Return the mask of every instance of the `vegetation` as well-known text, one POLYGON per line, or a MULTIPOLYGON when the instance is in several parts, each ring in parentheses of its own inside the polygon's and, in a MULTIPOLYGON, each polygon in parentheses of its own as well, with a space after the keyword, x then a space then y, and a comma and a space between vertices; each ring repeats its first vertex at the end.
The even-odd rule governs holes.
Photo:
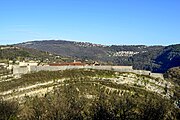
POLYGON ((10 73, 11 71, 8 70, 2 66, 0 66, 0 76, 6 75, 10 73))
MULTIPOLYGON (((11 119, 18 120, 59 120, 72 120, 76 119, 83 120, 129 120, 172 120, 178 120, 180 116, 180 109, 176 108, 173 103, 170 99, 166 99, 159 95, 153 92, 148 91, 137 86, 132 86, 124 84, 117 84, 110 81, 106 80, 106 78, 115 78, 122 74, 122 75, 130 75, 126 73, 121 73, 112 71, 98 70, 90 70, 78 69, 80 70, 75 70, 55 71, 57 72, 49 71, 40 71, 40 72, 23 75, 21 78, 14 80, 10 82, 1 82, 1 89, 4 85, 4 89, 16 87, 23 85, 33 84, 39 82, 41 83, 49 81, 54 80, 56 83, 58 79, 65 79, 65 81, 60 84, 55 84, 53 90, 46 93, 46 94, 34 96, 25 96, 24 100, 17 99, 5 101, 6 100, 1 99, 0 104, 0 119, 5 120, 11 119)), ((143 77, 147 79, 146 76, 138 76, 139 78, 143 77)))
POLYGON ((53 55, 48 52, 44 51, 40 51, 35 49, 27 48, 18 47, 11 45, 7 45, 9 46, 0 46, 0 61, 3 62, 8 63, 10 59, 11 60, 14 62, 17 60, 19 61, 28 60, 26 61, 32 60, 44 62, 50 62, 54 61, 61 62, 65 60, 65 61, 70 60, 70 58, 64 59, 64 58, 60 56, 56 57, 56 55, 53 55))
MULTIPOLYGON (((70 85, 65 85, 55 90, 51 93, 47 93, 44 97, 26 97, 25 102, 18 106, 17 102, 11 102, 1 101, 0 107, 1 119, 10 119, 35 120, 50 120, 48 119, 57 120, 61 120, 59 119, 66 120, 82 119, 99 120, 135 120, 133 119, 140 120, 167 120, 169 119, 178 120, 180 112, 178 109, 174 108, 173 104, 169 101, 159 97, 154 94, 148 94, 148 92, 145 92, 145 96, 141 97, 142 96, 132 95, 127 93, 121 96, 115 93, 109 94, 104 93, 103 91, 97 88, 90 90, 94 91, 94 98, 87 98, 86 95, 82 95, 82 91, 77 89, 76 84, 68 84, 70 85)), ((91 87, 87 85, 88 86, 83 86, 83 90, 84 89, 91 87)))
POLYGON ((165 73, 164 74, 164 78, 176 84, 175 85, 174 88, 175 86, 174 98, 176 100, 180 100, 180 67, 175 67, 170 69, 165 73))
POLYGON ((17 101, 4 101, 1 97, 0 102, 0 120, 14 120, 12 119, 17 118, 18 111, 19 107, 19 105, 17 101))
POLYGON ((23 86, 32 85, 36 83, 40 83, 47 82, 52 80, 57 81, 55 80, 66 78, 70 78, 72 80, 77 80, 81 78, 88 77, 105 77, 109 76, 110 77, 115 76, 115 72, 113 71, 95 70, 81 70, 75 69, 73 70, 55 71, 43 71, 27 74, 22 75, 22 77, 18 79, 14 79, 10 81, 5 81, 0 84, 0 91, 5 91, 11 89, 17 88, 21 86, 21 87, 23 86), (90 71, 92 72, 89 72, 90 71))
POLYGON ((161 52, 156 58, 154 63, 160 66, 157 68, 156 67, 157 70, 154 71, 156 72, 158 70, 158 72, 163 72, 163 73, 167 71, 169 69, 173 67, 177 67, 180 66, 180 44, 176 44, 178 45, 171 45, 164 48, 162 52, 161 50, 161 52))
POLYGON ((175 67, 170 69, 165 73, 164 74, 164 78, 168 79, 174 82, 179 85, 180 85, 180 67, 175 67))

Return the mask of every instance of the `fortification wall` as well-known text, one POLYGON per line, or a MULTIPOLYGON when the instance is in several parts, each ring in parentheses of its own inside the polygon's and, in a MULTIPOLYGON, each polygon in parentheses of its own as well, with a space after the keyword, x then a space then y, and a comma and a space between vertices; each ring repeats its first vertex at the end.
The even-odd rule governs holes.
POLYGON ((115 69, 120 69, 129 70, 133 70, 133 67, 131 66, 112 66, 114 70, 115 69))
POLYGON ((139 70, 133 70, 133 74, 134 73, 142 75, 151 75, 151 71, 139 70))
POLYGON ((15 77, 20 77, 20 75, 29 73, 30 72, 28 67, 26 66, 21 66, 23 67, 17 66, 13 66, 13 75, 15 75, 15 77))
POLYGON ((119 70, 126 71, 133 70, 131 66, 122 66, 122 68, 119 66, 30 66, 30 71, 32 72, 37 71, 35 72, 39 71, 43 71, 41 70, 48 71, 55 71, 59 70, 74 69, 84 69, 82 68, 87 69, 92 69, 107 70, 119 70))
POLYGON ((163 74, 159 73, 152 73, 151 71, 141 70, 133 70, 132 72, 137 74, 144 75, 148 75, 155 78, 159 78, 164 79, 163 74))
POLYGON ((14 67, 13 70, 13 74, 17 75, 20 74, 25 74, 31 72, 46 71, 56 71, 60 70, 75 69, 91 69, 106 70, 111 70, 121 72, 131 72, 142 75, 149 75, 153 77, 158 78, 158 77, 163 79, 163 75, 158 73, 151 73, 150 71, 140 70, 134 70, 133 71, 132 66, 28 66, 26 67, 14 67))
POLYGON ((160 78, 164 79, 164 78, 163 74, 159 73, 151 73, 150 77, 151 76, 152 76, 156 78, 160 78))
POLYGON ((73 69, 77 69, 84 68, 84 66, 30 66, 30 71, 32 72, 45 71, 55 71, 62 70, 73 69))

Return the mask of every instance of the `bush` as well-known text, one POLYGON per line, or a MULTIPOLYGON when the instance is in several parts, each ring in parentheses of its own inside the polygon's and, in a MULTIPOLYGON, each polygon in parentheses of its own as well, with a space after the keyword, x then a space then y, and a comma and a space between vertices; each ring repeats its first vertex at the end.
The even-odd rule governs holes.
POLYGON ((16 118, 17 116, 19 105, 17 102, 13 101, 5 101, 2 99, 0 99, 0 120, 6 120, 16 118))

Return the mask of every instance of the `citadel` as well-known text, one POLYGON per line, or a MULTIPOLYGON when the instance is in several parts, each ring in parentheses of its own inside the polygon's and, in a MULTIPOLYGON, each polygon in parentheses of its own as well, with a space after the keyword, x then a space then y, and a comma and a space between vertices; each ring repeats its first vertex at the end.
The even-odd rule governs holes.
POLYGON ((84 63, 73 61, 75 62, 69 63, 63 63, 59 64, 55 63, 46 65, 38 65, 38 63, 34 62, 19 62, 19 64, 17 65, 13 65, 11 68, 15 77, 19 77, 23 74, 32 73, 32 72, 45 71, 56 71, 60 70, 77 69, 90 69, 107 70, 111 70, 119 72, 129 72, 138 74, 143 75, 148 75, 155 78, 159 78, 163 79, 163 74, 157 73, 152 73, 151 71, 141 70, 134 70, 132 66, 119 66, 103 65, 99 65, 95 64, 91 65, 82 64, 84 63))

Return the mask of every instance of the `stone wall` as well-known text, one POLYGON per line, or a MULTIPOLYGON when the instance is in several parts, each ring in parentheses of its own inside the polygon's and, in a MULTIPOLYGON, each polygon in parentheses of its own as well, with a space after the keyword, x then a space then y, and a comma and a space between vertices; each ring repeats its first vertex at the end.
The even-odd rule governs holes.
POLYGON ((163 75, 158 73, 151 73, 150 71, 140 70, 134 70, 133 71, 132 66, 31 66, 21 67, 15 66, 17 67, 13 67, 13 74, 15 75, 19 75, 28 73, 32 72, 45 71, 56 71, 60 70, 75 69, 90 69, 107 70, 111 70, 121 72, 130 72, 142 75, 149 75, 156 78, 162 78, 163 80, 163 75))
POLYGON ((13 66, 13 75, 16 77, 20 77, 20 75, 29 73, 30 71, 29 67, 27 66, 19 66, 15 65, 17 66, 13 66))
POLYGON ((134 73, 142 75, 151 75, 151 71, 139 70, 133 70, 133 74, 134 73))
POLYGON ((45 71, 55 71, 59 70, 74 69, 84 69, 82 68, 87 69, 92 69, 107 70, 122 71, 126 72, 134 70, 132 68, 132 66, 30 66, 30 70, 31 72, 35 72, 36 70, 36 72, 44 70, 45 71))
POLYGON ((164 79, 163 74, 159 73, 152 73, 151 71, 141 70, 133 70, 132 72, 137 74, 144 75, 148 75, 155 78, 159 78, 164 79))
POLYGON ((163 74, 159 73, 151 73, 150 77, 151 76, 152 76, 156 78, 160 78, 164 79, 164 78, 163 74))

